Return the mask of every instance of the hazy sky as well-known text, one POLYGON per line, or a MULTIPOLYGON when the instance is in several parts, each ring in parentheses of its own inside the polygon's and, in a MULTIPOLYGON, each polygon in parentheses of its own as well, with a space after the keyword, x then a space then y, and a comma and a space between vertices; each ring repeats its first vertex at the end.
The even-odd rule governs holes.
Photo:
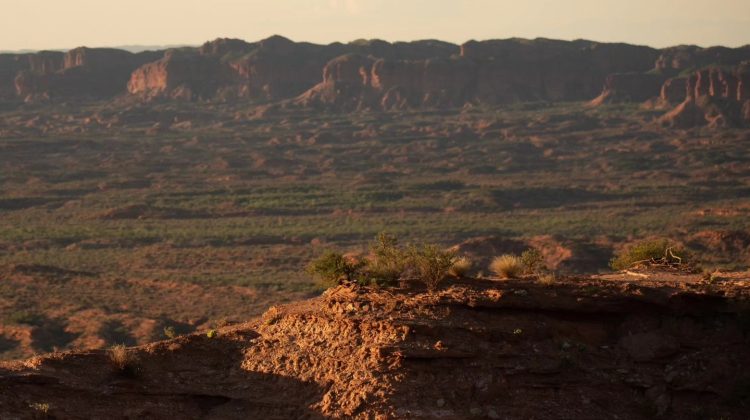
POLYGON ((69 48, 83 45, 90 46, 196 44, 219 37, 236 37, 251 41, 278 34, 300 41, 324 43, 362 38, 378 38, 390 41, 433 38, 459 43, 472 39, 506 38, 510 37, 575 39, 582 38, 600 41, 619 41, 660 47, 682 44, 741 46, 750 43, 750 0, 259 0, 0 0, 0 50, 69 48))

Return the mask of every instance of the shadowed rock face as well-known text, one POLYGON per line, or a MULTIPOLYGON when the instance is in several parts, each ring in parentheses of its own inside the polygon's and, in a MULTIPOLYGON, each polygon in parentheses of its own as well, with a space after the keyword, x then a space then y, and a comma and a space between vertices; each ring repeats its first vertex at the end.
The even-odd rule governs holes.
POLYGON ((593 105, 598 105, 606 103, 619 102, 642 102, 652 97, 653 93, 661 89, 664 79, 662 75, 656 74, 630 73, 616 73, 607 76, 603 92, 590 103, 593 105))
POLYGON ((146 64, 134 72, 128 85, 128 92, 148 98, 165 97, 188 99, 220 99, 249 98, 265 100, 278 100, 297 96, 318 84, 328 62, 347 53, 368 56, 388 57, 392 59, 451 55, 457 47, 435 41, 425 41, 392 44, 382 41, 358 42, 346 45, 338 43, 327 45, 294 42, 281 36, 275 36, 250 44, 240 40, 220 39, 205 44, 197 50, 182 50, 183 60, 178 61, 168 55, 158 62, 146 64), (189 73, 191 77, 180 77, 189 73))
POLYGON ((688 78, 684 77, 678 77, 676 78, 670 78, 662 85, 660 93, 660 99, 664 102, 670 104, 679 103, 684 100, 687 94, 688 84, 688 78))
POLYGON ((569 42, 546 40, 525 40, 514 39, 482 42, 471 41, 461 46, 461 54, 457 56, 419 60, 394 60, 382 58, 361 68, 361 73, 369 76, 360 78, 361 86, 351 89, 351 79, 341 80, 325 76, 322 83, 301 97, 297 102, 306 105, 313 104, 335 107, 342 103, 355 103, 374 108, 458 107, 468 103, 502 104, 529 101, 572 101, 588 99, 600 89, 603 79, 611 72, 643 71, 652 67, 657 54, 656 50, 620 44, 602 44, 586 41, 569 42), (338 91, 340 95, 353 95, 359 99, 332 98, 331 91, 338 91), (348 89, 339 90, 336 86, 341 81, 348 89))
MULTIPOLYGON (((46 100, 60 100, 80 98, 89 99, 106 99, 122 93, 126 82, 131 72, 141 64, 154 59, 156 54, 147 52, 136 54, 114 49, 94 49, 82 47, 64 53, 48 52, 12 57, 15 65, 11 67, 17 72, 12 76, 15 96, 27 102, 46 100)), ((0 77, 0 93, 10 94, 7 88, 8 78, 13 71, 3 71, 0 77)))
POLYGON ((725 418, 742 418, 747 411, 750 359, 746 315, 749 308, 747 277, 714 285, 697 283, 697 276, 649 273, 634 279, 623 275, 595 278, 562 279, 544 286, 531 279, 500 281, 474 279, 453 282, 432 293, 416 288, 389 290, 339 286, 312 300, 269 309, 260 320, 124 350, 123 364, 101 351, 57 353, 0 365, 0 417, 27 418, 44 414, 55 417, 216 418, 605 418, 647 419, 657 415, 667 418, 701 418, 708 414, 725 418))
POLYGON ((162 96, 177 99, 185 99, 189 100, 214 95, 219 86, 232 82, 233 76, 228 66, 203 55, 180 51, 168 51, 162 59, 143 65, 133 72, 127 85, 128 92, 134 95, 140 95, 146 98, 150 98, 162 96))
POLYGON ((706 48, 702 48, 695 46, 678 46, 663 49, 655 64, 655 69, 666 72, 668 74, 677 73, 681 71, 705 67, 713 65, 730 66, 735 66, 746 60, 750 59, 750 44, 739 48, 714 47, 706 48))

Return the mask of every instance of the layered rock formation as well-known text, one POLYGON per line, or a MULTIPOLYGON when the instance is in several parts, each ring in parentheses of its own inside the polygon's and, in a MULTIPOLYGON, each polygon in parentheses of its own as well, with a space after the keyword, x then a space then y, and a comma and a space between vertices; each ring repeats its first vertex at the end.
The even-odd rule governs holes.
POLYGON ((148 99, 159 97, 167 97, 175 99, 195 99, 206 96, 213 97, 220 86, 233 82, 233 76, 229 67, 217 61, 203 55, 177 50, 166 51, 164 58, 145 64, 133 71, 127 84, 128 93, 148 99))
MULTIPOLYGON (((652 97, 654 93, 663 89, 664 76, 658 74, 640 73, 616 73, 608 76, 605 80, 604 88, 602 92, 598 97, 591 101, 591 105, 600 105, 605 103, 620 102, 642 102, 652 97)), ((675 89, 677 86, 666 89, 675 89)))
POLYGON ((81 99, 107 99, 122 93, 124 84, 133 70, 140 65, 155 58, 155 53, 147 52, 136 54, 114 49, 94 49, 82 47, 64 53, 56 52, 42 52, 34 54, 3 56, 0 60, 0 98, 14 96, 26 101, 81 99))
MULTIPOLYGON (((232 39, 218 39, 197 47, 133 54, 119 50, 79 48, 66 53, 56 52, 0 56, 0 99, 43 100, 106 99, 127 95, 140 99, 231 100, 242 98, 289 107, 311 106, 343 111, 366 109, 380 110, 431 107, 461 107, 468 104, 506 104, 531 101, 585 101, 595 97, 593 105, 615 102, 640 102, 653 98, 661 108, 674 107, 692 97, 735 102, 722 108, 722 118, 677 118, 694 124, 736 124, 743 121, 750 107, 745 105, 750 88, 741 63, 750 59, 750 46, 739 48, 679 46, 661 50, 624 44, 611 44, 580 40, 570 42, 545 39, 511 39, 467 42, 461 46, 433 40, 389 43, 378 39, 321 45, 292 41, 278 35, 253 43, 232 39), (685 76, 692 71, 698 71, 692 78, 685 76)), ((686 109, 705 108, 703 100, 681 106, 679 113, 686 109)), ((667 125, 677 120, 671 116, 663 119, 667 125)))
POLYGON ((368 61, 362 58, 343 57, 329 63, 331 67, 351 66, 357 68, 340 79, 330 76, 339 74, 326 66, 322 83, 298 98, 296 104, 341 108, 342 103, 383 109, 415 107, 459 107, 469 103, 503 104, 530 101, 572 101, 588 99, 599 90, 603 79, 611 72, 643 71, 651 68, 658 53, 654 49, 618 44, 602 44, 586 41, 567 42, 542 39, 534 40, 509 39, 483 42, 471 41, 461 46, 461 54, 456 56, 415 60, 372 59, 368 61))
POLYGON ((750 355, 746 317, 750 307, 747 281, 728 279, 717 285, 697 284, 694 278, 652 273, 645 279, 577 279, 544 286, 529 280, 498 282, 475 280, 453 283, 436 292, 338 287, 313 300, 270 309, 261 320, 111 353, 100 351, 58 353, 0 365, 0 415, 4 418, 56 417, 195 418, 532 418, 543 419, 578 418, 743 418, 747 412, 750 355))
POLYGON ((678 46, 663 49, 655 64, 655 69, 671 75, 687 70, 692 70, 706 67, 714 65, 725 66, 735 66, 746 60, 750 59, 750 44, 739 48, 718 47, 702 48, 695 46, 678 46))
MULTIPOLYGON (((700 125, 706 125, 717 127, 730 125, 734 126, 750 124, 747 112, 750 107, 750 96, 747 89, 750 84, 750 62, 731 68, 711 67, 702 69, 697 71, 685 80, 685 96, 683 101, 659 120, 664 124, 675 127, 690 127, 700 125)), ((676 97, 677 92, 672 96, 668 91, 672 88, 665 85, 662 89, 662 97, 672 99, 676 97)))
POLYGON ((169 50, 161 60, 144 65, 133 73, 128 86, 129 93, 147 98, 164 97, 188 99, 227 99, 246 98, 268 101, 278 100, 297 96, 319 83, 321 72, 329 61, 338 56, 351 53, 393 58, 432 57, 448 56, 458 50, 457 46, 436 41, 421 41, 409 43, 389 43, 382 41, 360 41, 348 44, 319 45, 307 43, 297 43, 280 36, 273 36, 255 43, 249 43, 234 39, 218 39, 207 43, 197 49, 183 49, 179 53, 169 50))

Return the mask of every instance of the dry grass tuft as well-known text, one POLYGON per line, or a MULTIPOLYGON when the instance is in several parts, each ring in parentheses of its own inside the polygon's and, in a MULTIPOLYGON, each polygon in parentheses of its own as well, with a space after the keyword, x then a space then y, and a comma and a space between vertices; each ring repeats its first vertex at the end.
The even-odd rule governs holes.
POLYGON ((473 264, 471 260, 467 257, 458 257, 453 260, 451 266, 448 271, 449 275, 457 278, 461 278, 465 276, 471 268, 473 264))
POLYGON ((555 274, 551 272, 550 273, 546 273, 538 275, 538 281, 540 284, 547 285, 551 285, 557 282, 557 278, 555 274))
POLYGON ((518 256, 507 254, 500 256, 493 259, 489 267, 492 272, 502 278, 514 278, 523 272, 524 266, 521 260, 518 256))
POLYGON ((128 350, 126 346, 122 344, 118 344, 111 347, 108 351, 109 359, 111 363, 117 370, 122 371, 128 371, 133 369, 136 359, 128 350))

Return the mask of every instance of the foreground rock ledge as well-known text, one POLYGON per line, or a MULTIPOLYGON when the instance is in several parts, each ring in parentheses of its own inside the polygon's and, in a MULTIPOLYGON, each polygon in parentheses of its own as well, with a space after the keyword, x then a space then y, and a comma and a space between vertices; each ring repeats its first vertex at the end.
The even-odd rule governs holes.
POLYGON ((530 279, 499 282, 482 280, 453 282, 436 292, 337 287, 318 298, 268 310, 261 319, 220 329, 214 334, 197 334, 129 349, 132 360, 126 370, 116 368, 105 351, 57 353, 0 365, 0 418, 313 418, 336 417, 381 418, 588 418, 745 418, 750 409, 750 282, 745 278, 728 279, 713 285, 698 283, 695 277, 634 280, 594 278, 569 279, 545 286, 530 279))

